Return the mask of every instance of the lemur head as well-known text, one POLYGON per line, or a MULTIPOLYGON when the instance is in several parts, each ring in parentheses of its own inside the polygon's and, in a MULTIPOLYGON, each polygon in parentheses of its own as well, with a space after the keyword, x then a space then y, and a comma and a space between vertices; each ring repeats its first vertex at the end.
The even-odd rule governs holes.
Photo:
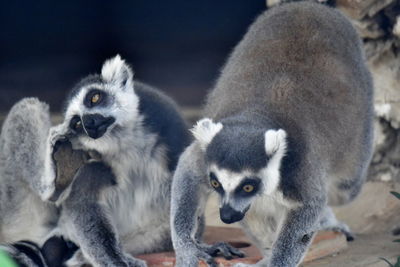
POLYGON ((220 195, 220 216, 222 221, 226 223, 233 223, 242 220, 254 199, 262 194, 271 195, 277 190, 280 180, 280 168, 281 162, 286 150, 286 132, 281 129, 265 129, 246 124, 215 123, 210 119, 206 118, 199 121, 192 130, 193 133, 201 148, 204 152, 208 168, 209 184, 220 195))
POLYGON ((138 98, 134 92, 133 83, 133 74, 130 68, 118 54, 117 56, 106 61, 103 65, 100 75, 90 75, 77 84, 70 94, 65 111, 65 119, 71 131, 75 134, 81 143, 89 149, 97 149, 101 154, 102 150, 108 151, 111 146, 116 144, 119 134, 133 126, 138 114, 138 98))

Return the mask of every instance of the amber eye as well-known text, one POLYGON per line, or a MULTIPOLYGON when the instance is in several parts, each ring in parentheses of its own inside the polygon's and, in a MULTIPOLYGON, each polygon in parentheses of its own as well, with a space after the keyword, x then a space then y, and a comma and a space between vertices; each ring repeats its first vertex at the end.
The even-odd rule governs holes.
POLYGON ((91 98, 91 102, 92 104, 96 104, 98 101, 99 103, 99 101, 101 97, 99 93, 94 94, 91 98))
POLYGON ((248 185, 244 185, 243 188, 243 190, 247 193, 249 193, 253 191, 254 190, 254 186, 249 184, 248 185))
POLYGON ((211 185, 215 188, 216 188, 220 187, 220 183, 219 182, 215 180, 211 180, 211 185))
POLYGON ((82 123, 80 120, 76 122, 75 125, 75 129, 78 129, 82 127, 82 123))

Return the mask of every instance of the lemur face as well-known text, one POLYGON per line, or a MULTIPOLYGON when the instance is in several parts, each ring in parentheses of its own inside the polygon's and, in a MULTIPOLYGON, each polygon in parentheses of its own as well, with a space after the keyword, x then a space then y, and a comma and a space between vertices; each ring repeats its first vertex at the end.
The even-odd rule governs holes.
POLYGON ((244 171, 239 173, 220 168, 214 164, 211 164, 209 168, 209 182, 211 187, 219 194, 220 200, 220 217, 223 222, 229 224, 242 220, 255 197, 263 193, 264 189, 262 179, 258 174, 255 174, 249 171, 244 171))
POLYGON ((206 162, 208 165, 208 177, 210 187, 219 194, 220 200, 220 216, 222 221, 226 223, 233 223, 242 220, 256 197, 264 195, 272 195, 278 188, 280 181, 280 170, 281 162, 286 150, 286 132, 281 129, 277 130, 271 129, 266 131, 258 128, 252 130, 249 125, 235 124, 226 125, 226 129, 222 123, 215 123, 210 119, 203 119, 198 122, 192 131, 196 139, 205 155, 206 162))
POLYGON ((115 117, 110 114, 103 114, 101 105, 106 108, 113 105, 111 97, 104 89, 96 88, 96 85, 90 85, 91 88, 88 89, 86 94, 83 99, 84 110, 80 115, 76 114, 71 118, 69 126, 72 131, 79 135, 85 135, 93 139, 97 139, 102 137, 107 131, 109 127, 113 125, 116 120, 115 117))
POLYGON ((133 83, 133 75, 128 65, 118 56, 105 62, 102 68, 101 75, 90 76, 81 81, 72 92, 65 114, 65 119, 68 123, 68 127, 76 136, 83 145, 90 149, 98 149, 101 147, 108 149, 112 144, 116 142, 119 135, 117 133, 125 130, 133 125, 132 121, 137 117, 138 99, 134 92, 133 83))

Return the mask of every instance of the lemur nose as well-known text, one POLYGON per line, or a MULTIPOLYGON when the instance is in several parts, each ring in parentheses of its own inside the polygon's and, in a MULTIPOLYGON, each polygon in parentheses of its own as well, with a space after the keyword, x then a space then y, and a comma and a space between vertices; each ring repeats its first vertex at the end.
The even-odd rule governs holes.
POLYGON ((108 127, 115 122, 115 118, 111 117, 104 117, 103 115, 97 114, 91 114, 87 115, 83 115, 82 120, 85 131, 89 137, 96 139, 102 137, 106 131, 108 127))
POLYGON ((220 217, 223 222, 229 224, 242 220, 245 214, 242 212, 238 211, 234 209, 230 206, 228 204, 224 204, 220 209, 220 217))
POLYGON ((99 114, 93 114, 91 115, 84 115, 82 119, 84 124, 85 128, 97 128, 101 125, 106 121, 106 118, 103 116, 99 114))

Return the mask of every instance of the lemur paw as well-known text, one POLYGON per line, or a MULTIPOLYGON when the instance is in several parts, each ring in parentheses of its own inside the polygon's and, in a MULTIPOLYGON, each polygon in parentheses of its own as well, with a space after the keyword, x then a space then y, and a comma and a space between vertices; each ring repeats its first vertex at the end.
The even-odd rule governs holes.
POLYGON ((176 250, 176 262, 175 266, 178 267, 194 266, 198 265, 198 261, 201 260, 207 264, 207 266, 212 267, 217 267, 217 265, 213 258, 210 254, 205 251, 205 249, 196 244, 192 244, 186 246, 180 250, 176 250))
POLYGON ((346 236, 347 241, 353 241, 354 239, 354 235, 351 231, 347 224, 344 223, 338 220, 330 207, 327 207, 324 212, 323 216, 320 220, 319 230, 328 230, 337 232, 342 233, 346 236))
POLYGON ((224 257, 224 258, 229 260, 235 257, 239 257, 241 258, 245 256, 245 254, 241 251, 239 249, 235 248, 227 243, 223 242, 219 242, 212 245, 202 245, 205 250, 208 254, 212 256, 216 256, 219 254, 224 257))
POLYGON ((58 141, 62 141, 67 139, 68 131, 65 125, 63 124, 61 124, 50 128, 49 134, 49 138, 50 146, 53 147, 55 146, 58 141))
POLYGON ((131 257, 132 256, 127 256, 127 260, 128 264, 129 267, 147 267, 147 263, 145 261, 131 257))
POLYGON ((330 228, 329 230, 333 230, 332 231, 341 233, 345 235, 347 241, 352 242, 350 241, 354 241, 355 237, 353 233, 352 233, 350 229, 346 224, 342 223, 341 224, 335 227, 330 228))
POLYGON ((353 241, 355 238, 354 234, 352 232, 348 226, 348 225, 342 222, 336 220, 332 223, 327 225, 322 225, 320 229, 321 230, 325 230, 332 231, 344 234, 345 236, 347 241, 353 241))

